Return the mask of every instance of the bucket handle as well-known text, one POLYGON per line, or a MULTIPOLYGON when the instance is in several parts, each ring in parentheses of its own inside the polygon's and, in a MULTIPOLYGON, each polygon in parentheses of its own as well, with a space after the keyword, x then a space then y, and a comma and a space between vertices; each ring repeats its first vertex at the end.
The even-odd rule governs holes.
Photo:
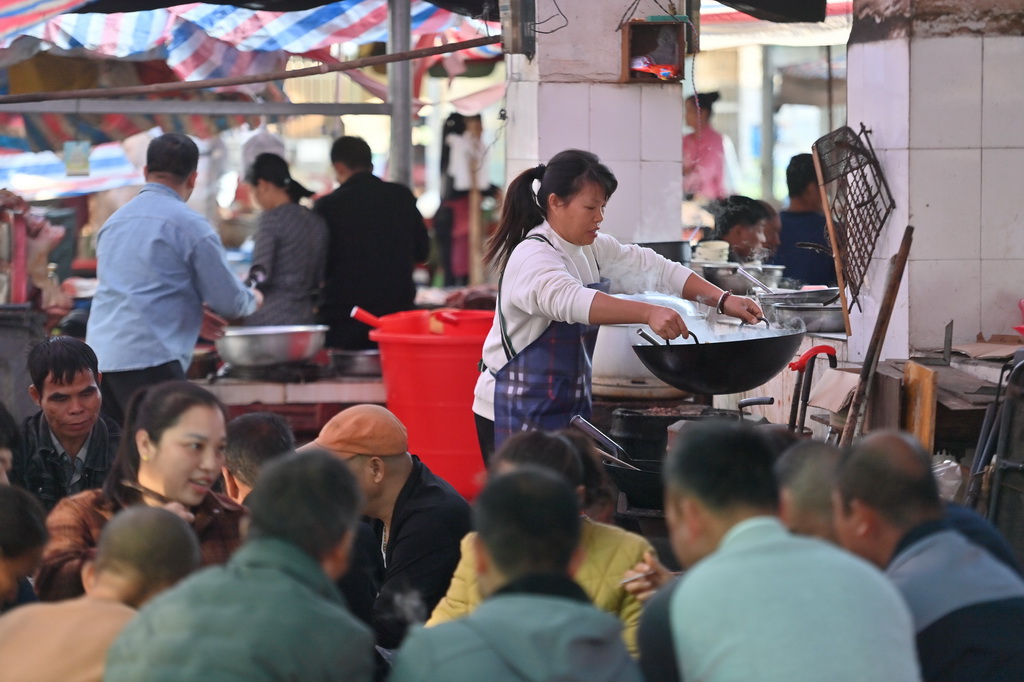
POLYGON ((350 313, 351 317, 378 330, 382 325, 382 321, 380 318, 357 306, 354 306, 350 313))

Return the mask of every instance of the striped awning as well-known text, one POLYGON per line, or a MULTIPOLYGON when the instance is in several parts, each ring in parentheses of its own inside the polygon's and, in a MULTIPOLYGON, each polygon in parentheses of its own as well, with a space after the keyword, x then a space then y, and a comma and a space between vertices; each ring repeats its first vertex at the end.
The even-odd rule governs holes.
POLYGON ((90 174, 86 176, 68 176, 62 159, 53 152, 0 155, 0 186, 5 187, 31 201, 36 201, 75 196, 132 185, 141 185, 145 182, 141 173, 129 160, 120 144, 114 143, 96 146, 90 155, 90 174))

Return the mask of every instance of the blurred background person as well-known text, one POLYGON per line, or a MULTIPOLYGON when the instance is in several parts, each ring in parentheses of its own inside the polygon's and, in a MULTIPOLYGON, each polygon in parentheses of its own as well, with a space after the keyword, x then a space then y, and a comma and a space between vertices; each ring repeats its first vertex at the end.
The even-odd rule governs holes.
POLYGON ((264 295, 263 307, 243 320, 246 326, 275 325, 306 325, 315 323, 315 309, 324 275, 327 240, 327 228, 323 218, 300 204, 301 200, 314 194, 291 177, 288 165, 282 157, 271 153, 263 153, 258 155, 244 178, 252 186, 254 199, 262 210, 252 258, 250 278, 264 295))
POLYGON ((760 260, 767 255, 765 229, 770 217, 769 213, 759 201, 741 195, 734 195, 712 204, 709 208, 715 219, 715 232, 714 239, 728 242, 730 246, 728 261, 743 263, 760 260))
POLYGON ((104 680, 108 682, 179 682, 183 680, 241 680, 370 682, 373 678, 373 635, 350 613, 333 583, 347 571, 354 527, 358 523, 363 500, 350 468, 330 454, 317 451, 281 457, 267 464, 249 500, 252 516, 246 542, 227 564, 202 570, 143 607, 110 649, 104 680))
POLYGON ((102 489, 90 490, 61 500, 46 520, 50 536, 34 586, 41 598, 50 601, 82 595, 81 568, 93 557, 102 528, 117 511, 136 505, 162 507, 180 516, 190 523, 199 540, 204 565, 224 563, 241 542, 240 522, 247 513, 244 508, 211 490, 223 468, 226 437, 225 409, 216 397, 200 386, 187 382, 166 382, 135 393, 129 405, 124 438, 102 489))
POLYGON ((295 450, 294 434, 288 422, 282 416, 268 412, 253 412, 235 418, 228 423, 224 465, 222 469, 226 495, 239 504, 243 504, 254 486, 262 468, 269 460, 295 450))
POLYGON ((683 137, 683 187, 686 197, 705 202, 724 198, 735 190, 736 151, 731 141, 716 130, 711 123, 714 103, 721 97, 717 91, 691 95, 685 102, 685 122, 692 132, 683 137))
POLYGON ((136 614, 137 609, 199 566, 199 550, 195 535, 182 519, 168 511, 154 508, 132 508, 118 513, 102 531, 95 560, 83 566, 84 596, 59 602, 30 604, 0 618, 0 655, 4 678, 21 682, 101 682, 108 649, 123 628, 136 614))
POLYGON ((0 614, 19 605, 37 601, 28 577, 35 571, 39 563, 48 538, 46 526, 46 513, 38 501, 25 490, 0 484, 0 614))
POLYGON ((786 266, 785 277, 797 280, 806 285, 824 285, 835 286, 837 281, 834 261, 827 238, 827 230, 822 199, 812 154, 803 153, 792 157, 786 172, 790 206, 780 212, 781 226, 780 244, 774 259, 775 264, 786 266), (804 243, 817 245, 821 250, 799 246, 804 243))
MULTIPOLYGON (((582 515, 580 545, 585 555, 573 576, 598 608, 620 618, 623 625, 623 638, 630 651, 636 653, 636 632, 642 608, 641 603, 625 590, 621 582, 624 572, 642 560, 653 548, 645 538, 617 527, 596 522, 582 515)), ((563 477, 575 490, 581 510, 589 506, 593 491, 601 490, 604 482, 600 465, 590 451, 585 438, 567 434, 532 431, 511 436, 495 456, 490 469, 497 474, 513 471, 522 466, 531 465, 551 470, 563 477)), ((431 626, 459 618, 473 612, 483 600, 476 573, 477 557, 476 549, 477 533, 468 533, 461 543, 461 557, 445 597, 439 602, 426 625, 431 626)))

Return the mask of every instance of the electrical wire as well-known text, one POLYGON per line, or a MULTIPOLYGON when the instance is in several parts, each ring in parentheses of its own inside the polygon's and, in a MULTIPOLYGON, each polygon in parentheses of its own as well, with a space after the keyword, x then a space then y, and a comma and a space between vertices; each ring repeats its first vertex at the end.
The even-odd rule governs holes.
POLYGON ((557 0, 552 0, 557 13, 539 22, 534 22, 532 25, 534 32, 540 34, 551 34, 567 27, 570 23, 567 17, 558 4, 557 0), (564 23, 553 29, 545 31, 538 30, 538 27, 558 17, 561 16, 564 23))

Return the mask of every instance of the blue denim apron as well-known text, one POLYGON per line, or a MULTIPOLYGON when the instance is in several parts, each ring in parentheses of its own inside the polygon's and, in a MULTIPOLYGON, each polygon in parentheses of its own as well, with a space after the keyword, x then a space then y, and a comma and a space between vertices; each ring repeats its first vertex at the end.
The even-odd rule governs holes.
MULTIPOLYGON (((531 430, 555 430, 567 427, 572 416, 579 414, 589 419, 591 415, 591 363, 599 325, 552 321, 542 335, 521 351, 516 352, 507 333, 505 320, 501 310, 501 282, 499 282, 497 307, 501 334, 507 363, 495 374, 494 419, 495 450, 499 448, 504 440, 515 433, 531 430)), ((610 279, 602 278, 600 282, 586 286, 605 293, 610 291, 610 279)), ((527 238, 546 242, 554 248, 546 238, 537 235, 527 238)))

